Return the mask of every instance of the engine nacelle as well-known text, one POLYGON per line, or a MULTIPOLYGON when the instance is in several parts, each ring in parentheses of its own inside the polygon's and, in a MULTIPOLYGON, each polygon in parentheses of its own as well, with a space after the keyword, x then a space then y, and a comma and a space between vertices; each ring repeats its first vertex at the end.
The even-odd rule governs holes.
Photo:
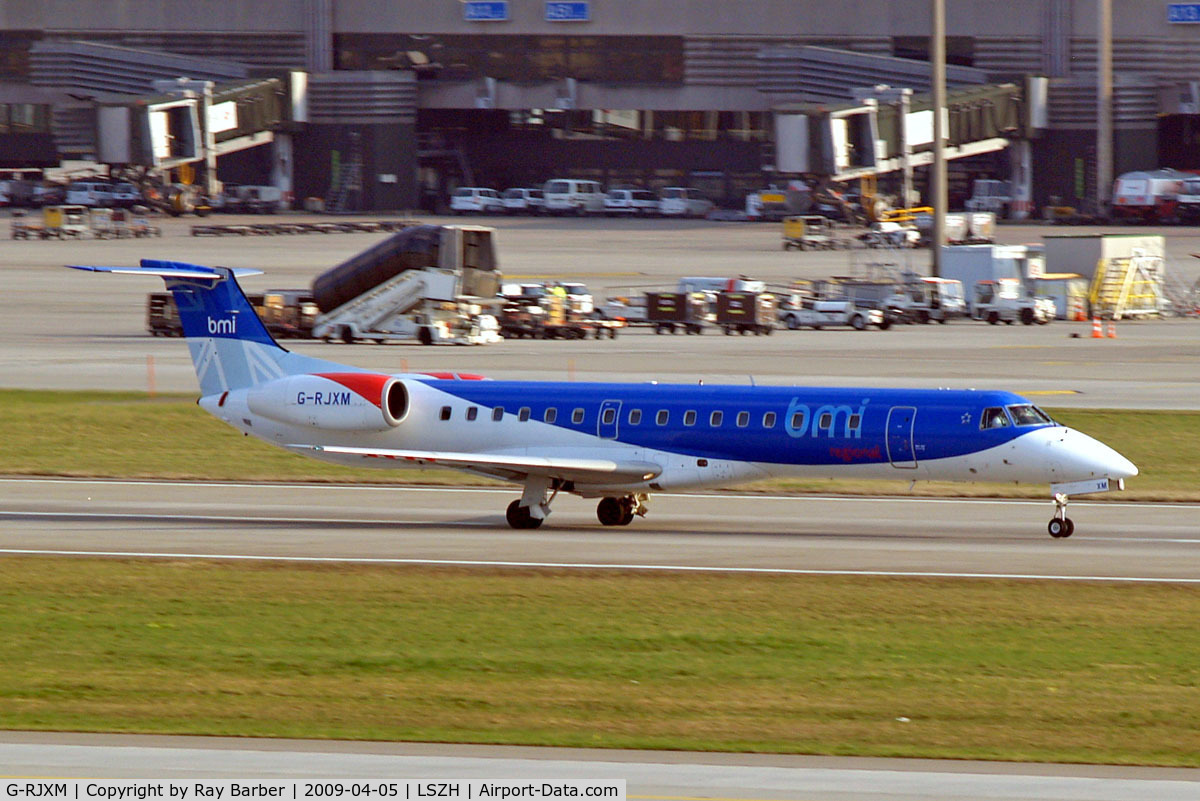
POLYGON ((409 392, 404 380, 385 375, 368 373, 329 373, 288 376, 254 387, 246 393, 247 408, 253 413, 278 422, 334 430, 379 431, 400 425, 408 415, 410 403, 409 392))

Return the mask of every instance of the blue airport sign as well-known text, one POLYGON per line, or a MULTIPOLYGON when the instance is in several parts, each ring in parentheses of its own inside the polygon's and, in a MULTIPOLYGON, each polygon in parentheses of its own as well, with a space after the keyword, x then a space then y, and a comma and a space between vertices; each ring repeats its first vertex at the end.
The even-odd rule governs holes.
POLYGON ((1200 3, 1170 3, 1167 8, 1168 12, 1168 22, 1175 24, 1200 24, 1200 3))
POLYGON ((545 3, 545 20, 553 22, 585 22, 590 21, 590 10, 588 0, 562 1, 549 1, 545 3))
POLYGON ((463 5, 464 21, 507 21, 509 17, 509 5, 507 0, 464 0, 463 5))

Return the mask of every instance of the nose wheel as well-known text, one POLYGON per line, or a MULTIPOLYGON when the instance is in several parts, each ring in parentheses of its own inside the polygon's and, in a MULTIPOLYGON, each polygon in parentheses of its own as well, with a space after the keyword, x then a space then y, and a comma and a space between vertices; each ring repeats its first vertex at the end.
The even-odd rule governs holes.
POLYGON ((1071 536, 1074 532, 1075 527, 1073 521, 1064 514, 1069 500, 1065 494, 1056 493, 1054 499, 1056 506, 1056 511, 1055 515, 1048 524, 1048 533, 1055 538, 1066 538, 1071 536))
POLYGON ((622 497, 605 497, 597 505, 597 518, 604 526, 625 526, 630 524, 636 515, 646 515, 646 495, 631 495, 622 497))

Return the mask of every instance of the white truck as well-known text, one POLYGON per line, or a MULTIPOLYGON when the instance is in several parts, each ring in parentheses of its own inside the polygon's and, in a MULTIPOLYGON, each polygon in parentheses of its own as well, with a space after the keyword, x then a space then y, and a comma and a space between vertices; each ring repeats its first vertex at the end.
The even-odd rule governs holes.
POLYGON ((887 308, 902 321, 920 323, 938 322, 943 324, 949 320, 967 316, 967 306, 963 291, 962 283, 958 280, 924 276, 907 275, 905 282, 897 286, 897 292, 887 298, 885 302, 887 308))
POLYGON ((836 327, 847 326, 860 331, 872 326, 885 330, 891 327, 892 319, 880 309, 867 309, 859 308, 850 300, 815 300, 795 296, 780 306, 779 319, 788 328, 794 330, 804 327, 819 329, 826 327, 836 327))
POLYGON ((501 282, 493 248, 494 229, 476 226, 444 226, 422 225, 407 228, 318 277, 313 284, 313 295, 321 311, 313 323, 313 337, 346 342, 369 340, 380 343, 397 340, 416 340, 423 344, 485 344, 501 341, 497 319, 485 310, 496 296, 501 282))
POLYGON ((1022 283, 1019 279, 1001 278, 1001 279, 980 281, 975 285, 971 314, 973 319, 984 321, 994 325, 1003 322, 1010 325, 1019 320, 1026 325, 1038 324, 1043 325, 1055 319, 1057 312, 1054 300, 1048 297, 1036 297, 1022 292, 1022 283))

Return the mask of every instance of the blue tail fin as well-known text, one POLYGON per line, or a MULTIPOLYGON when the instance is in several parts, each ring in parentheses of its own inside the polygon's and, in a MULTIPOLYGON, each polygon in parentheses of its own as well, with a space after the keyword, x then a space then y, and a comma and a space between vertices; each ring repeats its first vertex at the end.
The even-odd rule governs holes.
POLYGON ((236 278, 238 274, 259 274, 257 270, 234 270, 222 267, 208 267, 179 262, 143 259, 140 268, 102 267, 70 265, 76 269, 122 274, 161 276, 173 294, 203 395, 249 387, 290 374, 330 368, 352 369, 288 352, 276 343, 247 299, 236 278))

